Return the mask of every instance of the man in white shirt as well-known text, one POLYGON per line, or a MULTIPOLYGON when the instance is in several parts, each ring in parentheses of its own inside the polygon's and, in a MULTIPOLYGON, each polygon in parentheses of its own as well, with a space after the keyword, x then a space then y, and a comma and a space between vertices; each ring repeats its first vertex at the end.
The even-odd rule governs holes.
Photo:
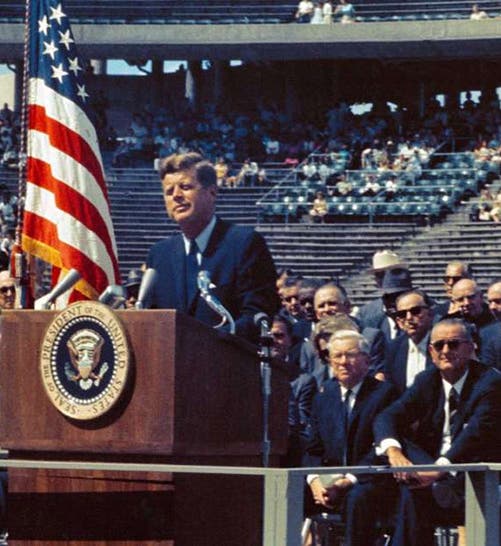
POLYGON ((433 316, 430 300, 424 292, 417 288, 399 295, 395 302, 396 310, 394 317, 398 326, 405 334, 390 342, 386 352, 386 364, 384 374, 386 379, 394 384, 401 394, 413 383, 416 375, 427 367, 433 365, 428 349, 430 331, 432 326, 433 316))
MULTIPOLYGON (((435 366, 419 374, 412 385, 400 398, 377 417, 374 424, 374 433, 378 453, 386 455, 391 467, 410 467, 414 464, 446 464, 501 460, 501 431, 499 424, 501 417, 501 373, 474 360, 475 348, 468 325, 457 319, 446 319, 436 324, 431 332, 429 349, 435 366)), ((464 495, 463 476, 440 471, 418 472, 410 470, 409 472, 397 472, 393 475, 400 484, 400 498, 395 530, 392 546, 434 546, 434 525, 444 523, 456 525, 462 523, 464 512, 462 502, 464 495), (454 502, 445 503, 445 491, 454 502)))
MULTIPOLYGON (((304 461, 304 466, 355 466, 380 464, 375 452, 372 425, 376 416, 396 398, 396 390, 389 384, 375 379, 367 374, 369 367, 369 346, 363 335, 351 330, 341 330, 334 333, 329 342, 329 359, 335 378, 325 382, 314 400, 310 423, 308 427, 304 461)), ((334 509, 343 513, 345 522, 345 546, 357 546, 373 544, 376 533, 376 519, 394 499, 392 481, 387 476, 361 475, 355 476, 349 473, 331 475, 309 475, 307 479, 315 505, 322 511, 334 509)))

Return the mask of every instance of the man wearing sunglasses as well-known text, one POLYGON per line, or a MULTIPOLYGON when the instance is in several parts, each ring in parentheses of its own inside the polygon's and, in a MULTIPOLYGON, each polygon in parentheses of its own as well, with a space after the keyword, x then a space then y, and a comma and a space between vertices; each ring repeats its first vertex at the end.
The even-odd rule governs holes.
POLYGON ((457 282, 463 279, 472 279, 472 272, 469 264, 455 259, 447 264, 443 277, 444 289, 447 300, 437 305, 434 310, 437 321, 445 317, 456 310, 455 304, 452 301, 452 288, 457 282))
MULTIPOLYGON (((474 360, 474 345, 469 328, 462 320, 447 319, 436 324, 432 329, 429 348, 434 365, 417 376, 413 384, 400 398, 377 417, 374 424, 375 439, 381 453, 386 455, 391 466, 397 467, 434 463, 441 465, 501 460, 501 373, 474 360)), ((396 472, 394 476, 400 484, 400 498, 392 546, 434 546, 434 525, 461 525, 464 519, 464 474, 453 475, 443 471, 415 472, 396 472)))
POLYGON ((422 291, 417 288, 397 296, 394 317, 399 328, 403 331, 404 335, 398 337, 389 344, 386 356, 385 379, 392 382, 401 395, 414 381, 415 376, 426 368, 434 365, 428 352, 429 337, 433 319, 433 314, 429 297, 422 291))
POLYGON ((9 271, 0 271, 0 309, 15 309, 16 292, 16 288, 15 279, 11 277, 9 271))

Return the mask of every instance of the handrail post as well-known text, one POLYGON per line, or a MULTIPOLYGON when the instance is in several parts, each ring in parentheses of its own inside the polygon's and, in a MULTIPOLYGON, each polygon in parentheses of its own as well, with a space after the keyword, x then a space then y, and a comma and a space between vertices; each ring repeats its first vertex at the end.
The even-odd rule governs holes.
POLYGON ((466 472, 466 545, 499 546, 500 529, 499 520, 499 472, 488 470, 484 472, 466 472))
POLYGON ((263 524, 263 546, 301 546, 301 531, 303 520, 303 511, 304 477, 299 473, 295 473, 285 469, 276 469, 270 468, 265 472, 264 483, 263 524))

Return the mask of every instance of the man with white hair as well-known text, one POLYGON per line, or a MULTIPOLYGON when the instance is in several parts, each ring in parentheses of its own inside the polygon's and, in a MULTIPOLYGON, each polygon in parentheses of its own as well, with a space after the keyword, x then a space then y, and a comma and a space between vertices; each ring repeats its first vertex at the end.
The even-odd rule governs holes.
MULTIPOLYGON (((314 400, 310 423, 307 428, 304 466, 355 466, 380 464, 375 452, 372 425, 376 416, 397 398, 397 392, 391 384, 379 381, 368 375, 369 365, 369 347, 367 341, 360 333, 350 330, 339 330, 332 335, 329 342, 329 363, 333 370, 333 379, 325 382, 314 400)), ((373 544, 377 533, 376 520, 391 503, 396 489, 388 475, 355 476, 349 473, 332 475, 309 475, 307 479, 315 505, 322 511, 333 510, 343 513, 346 525, 345 536, 345 546, 356 546, 373 544)))

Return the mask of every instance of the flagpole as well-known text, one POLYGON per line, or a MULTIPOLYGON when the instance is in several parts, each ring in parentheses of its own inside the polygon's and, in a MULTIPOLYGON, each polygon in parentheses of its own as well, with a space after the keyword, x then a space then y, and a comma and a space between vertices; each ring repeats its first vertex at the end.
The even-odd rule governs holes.
POLYGON ((29 62, 29 30, 30 4, 31 0, 26 0, 24 30, 23 64, 22 77, 22 87, 20 111, 20 136, 18 158, 18 201, 15 236, 14 244, 11 251, 10 264, 11 275, 16 279, 19 289, 19 299, 18 303, 21 308, 32 307, 33 300, 30 287, 27 257, 23 251, 21 239, 22 235, 24 206, 26 191, 26 166, 27 150, 28 106, 29 62))

